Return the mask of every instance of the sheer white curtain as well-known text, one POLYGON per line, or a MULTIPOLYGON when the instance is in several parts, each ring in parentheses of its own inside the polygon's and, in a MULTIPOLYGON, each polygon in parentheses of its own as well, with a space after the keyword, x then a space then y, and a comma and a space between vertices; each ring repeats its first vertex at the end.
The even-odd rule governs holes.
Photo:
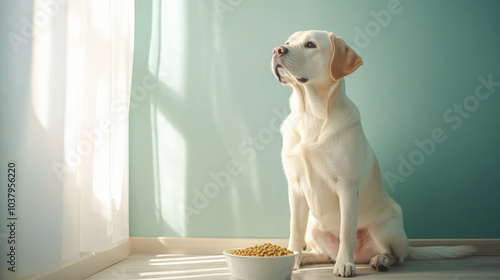
POLYGON ((77 259, 82 252, 98 252, 108 250, 128 239, 128 112, 132 67, 134 16, 134 0, 36 0, 32 1, 2 1, 0 12, 2 16, 2 34, 8 34, 0 50, 2 59, 1 100, 1 182, 8 182, 7 167, 10 162, 16 165, 16 186, 11 193, 16 195, 14 215, 8 216, 8 187, 3 183, 0 190, 1 223, 0 232, 1 258, 6 258, 1 265, 1 279, 21 279, 36 273, 59 268, 64 262, 77 259), (8 264, 9 258, 11 239, 15 239, 14 262, 8 264), (15 231, 6 227, 11 222, 15 222, 15 231))

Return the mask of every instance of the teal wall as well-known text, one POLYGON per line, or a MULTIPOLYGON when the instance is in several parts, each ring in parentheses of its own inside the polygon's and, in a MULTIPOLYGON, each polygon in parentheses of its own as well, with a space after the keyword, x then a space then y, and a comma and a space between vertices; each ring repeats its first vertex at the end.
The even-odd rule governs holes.
POLYGON ((291 90, 275 81, 270 69, 272 48, 283 43, 290 34, 298 30, 318 29, 331 31, 355 48, 363 59, 364 65, 346 79, 347 93, 360 109, 364 130, 380 162, 386 190, 403 208, 408 238, 500 238, 500 64, 499 1, 413 1, 409 0, 319 1, 214 0, 166 1, 137 0, 136 5, 136 33, 130 124, 130 236, 248 237, 287 238, 289 215, 286 184, 280 160, 281 138, 277 128, 288 111, 288 100, 291 90))

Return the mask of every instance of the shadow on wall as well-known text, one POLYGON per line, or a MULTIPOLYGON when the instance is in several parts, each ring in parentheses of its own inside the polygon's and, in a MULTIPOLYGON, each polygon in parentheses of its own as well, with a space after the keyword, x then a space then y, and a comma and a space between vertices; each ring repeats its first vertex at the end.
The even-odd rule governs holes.
MULTIPOLYGON (((241 88, 235 88, 231 80, 235 76, 234 69, 230 68, 228 52, 236 52, 223 45, 228 35, 222 33, 219 12, 200 23, 189 19, 205 9, 215 9, 211 1, 198 2, 195 8, 190 1, 142 1, 136 8, 136 17, 151 19, 150 23, 136 20, 136 38, 133 81, 131 97, 130 174, 131 236, 193 236, 190 230, 207 236, 220 234, 221 227, 230 236, 240 233, 237 225, 252 219, 255 223, 263 209, 257 209, 253 212, 244 211, 245 205, 269 199, 261 192, 262 179, 256 154, 263 152, 267 145, 280 145, 279 126, 286 114, 287 104, 273 111, 269 119, 256 135, 251 135, 253 128, 247 127, 246 122, 238 107, 241 88), (206 218, 209 212, 218 219, 206 218), (212 26, 203 26, 207 21, 212 22, 212 26), (227 207, 221 206, 220 203, 227 203, 227 207)), ((279 195, 286 192, 286 184, 281 185, 273 184, 272 188, 283 188, 279 195)), ((288 209, 286 197, 280 200, 283 208, 288 209)), ((277 174, 282 175, 281 166, 277 165, 277 174)), ((283 222, 284 230, 288 230, 286 218, 283 222)))
MULTIPOLYGON (((162 1, 141 1, 141 5, 136 5, 136 18, 148 18, 150 22, 136 20, 136 29, 143 32, 136 32, 133 81, 130 108, 130 124, 131 128, 130 141, 130 186, 139 186, 131 189, 130 207, 131 211, 131 228, 147 228, 146 232, 160 235, 167 232, 176 236, 182 236, 186 232, 182 221, 183 217, 175 208, 179 201, 183 201, 185 190, 182 186, 186 179, 186 141, 178 125, 173 125, 175 119, 171 120, 159 109, 158 98, 164 100, 171 113, 183 108, 184 103, 173 89, 168 88, 160 79, 167 73, 160 73, 162 18, 162 1), (147 214, 146 218, 134 219, 133 210, 147 214), (134 148, 140 146, 140 151, 134 148), (159 152, 165 152, 164 157, 159 152)), ((179 57, 178 53, 171 57, 179 57)))

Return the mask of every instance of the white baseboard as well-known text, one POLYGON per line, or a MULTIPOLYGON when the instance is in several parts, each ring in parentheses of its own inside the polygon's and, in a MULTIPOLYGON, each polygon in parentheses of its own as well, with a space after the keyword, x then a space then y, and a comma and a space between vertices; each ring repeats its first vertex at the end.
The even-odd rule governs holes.
POLYGON ((58 280, 79 279, 83 279, 88 277, 114 264, 127 258, 131 252, 131 245, 130 238, 109 250, 97 253, 83 253, 79 259, 63 264, 62 268, 58 270, 37 274, 26 279, 27 280, 58 280))
MULTIPOLYGON (((220 254, 224 250, 231 248, 247 247, 268 242, 284 247, 288 245, 288 239, 253 239, 209 238, 186 238, 164 237, 131 237, 131 252, 138 254, 220 254)), ((474 246, 478 251, 472 255, 500 255, 500 239, 410 239, 409 241, 411 246, 419 247, 424 246, 443 246, 466 245, 474 246)))

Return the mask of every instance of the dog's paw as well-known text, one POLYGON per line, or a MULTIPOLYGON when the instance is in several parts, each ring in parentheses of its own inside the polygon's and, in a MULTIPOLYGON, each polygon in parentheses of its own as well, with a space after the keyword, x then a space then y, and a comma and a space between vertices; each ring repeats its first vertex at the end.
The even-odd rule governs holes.
POLYGON ((296 257, 294 268, 294 270, 298 270, 300 268, 302 261, 302 252, 299 252, 297 256, 296 257))
POLYGON ((355 269, 355 264, 351 262, 336 262, 334 268, 334 275, 340 277, 350 277, 355 276, 355 272, 356 268, 355 269))
POLYGON ((317 253, 307 252, 303 252, 301 257, 301 263, 302 265, 318 263, 316 256, 318 255, 317 253))
POLYGON ((384 255, 378 255, 374 257, 373 257, 370 262, 370 267, 376 271, 388 271, 390 267, 390 259, 388 256, 384 255))
POLYGON ((302 258, 301 265, 313 264, 330 263, 333 261, 328 257, 318 253, 310 251, 305 251, 303 252, 302 253, 302 258))

